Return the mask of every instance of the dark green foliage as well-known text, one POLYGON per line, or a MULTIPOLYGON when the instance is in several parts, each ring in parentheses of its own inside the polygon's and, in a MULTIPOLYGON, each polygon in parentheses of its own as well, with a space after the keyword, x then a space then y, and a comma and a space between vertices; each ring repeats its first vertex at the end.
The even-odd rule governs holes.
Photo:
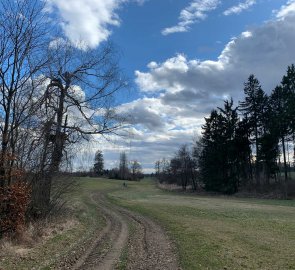
POLYGON ((237 157, 237 163, 239 182, 239 186, 245 186, 249 187, 249 185, 252 185, 253 178, 252 159, 251 147, 251 143, 249 139, 249 125, 250 125, 246 117, 238 122, 235 139, 235 149, 236 153, 235 154, 237 157))
POLYGON ((102 174, 103 176, 104 168, 104 161, 102 152, 99 150, 98 150, 95 155, 94 171, 95 175, 101 176, 102 174))
POLYGON ((203 145, 203 150, 201 158, 201 176, 205 185, 205 189, 209 191, 215 191, 230 194, 234 193, 238 190, 239 180, 239 161, 240 159, 237 144, 240 142, 236 139, 239 120, 237 112, 237 108, 233 108, 233 100, 224 102, 224 108, 218 108, 219 111, 213 110, 209 118, 205 118, 206 123, 203 127, 203 137, 202 141, 203 145))
POLYGON ((255 75, 250 75, 244 86, 245 99, 239 103, 239 108, 234 107, 232 99, 224 102, 224 107, 212 110, 210 116, 206 118, 203 126, 202 138, 193 145, 191 154, 183 145, 176 155, 168 162, 164 159, 156 163, 156 176, 163 182, 176 183, 185 189, 187 185, 192 185, 193 190, 203 186, 206 190, 231 194, 241 190, 256 191, 262 192, 274 188, 282 187, 283 196, 287 197, 288 193, 287 186, 291 186, 289 177, 291 164, 287 159, 288 152, 287 145, 292 141, 294 149, 294 162, 295 160, 295 65, 290 65, 287 70, 287 74, 283 78, 281 83, 267 97, 255 75), (280 173, 281 156, 283 158, 284 182, 280 173))
POLYGON ((289 130, 289 133, 293 142, 294 152, 294 162, 295 160, 295 67, 293 63, 292 65, 288 67, 287 72, 287 73, 283 78, 281 83, 284 90, 284 91, 288 93, 288 105, 287 103, 288 109, 289 130))
POLYGON ((264 161, 265 167, 265 176, 268 183, 269 185, 269 179, 271 178, 275 178, 278 171, 277 158, 279 154, 278 140, 277 136, 273 133, 266 133, 260 138, 261 150, 261 155, 259 159, 264 161))
POLYGON ((254 75, 250 75, 247 82, 244 84, 244 88, 245 100, 240 103, 240 110, 242 113, 244 118, 247 119, 248 124, 249 134, 248 132, 249 139, 255 146, 255 157, 256 155, 255 164, 255 176, 256 182, 259 187, 260 184, 260 175, 259 177, 260 163, 259 157, 262 155, 260 153, 261 147, 259 143, 259 139, 264 133, 264 115, 267 105, 267 97, 262 89, 260 84, 258 80, 254 75))

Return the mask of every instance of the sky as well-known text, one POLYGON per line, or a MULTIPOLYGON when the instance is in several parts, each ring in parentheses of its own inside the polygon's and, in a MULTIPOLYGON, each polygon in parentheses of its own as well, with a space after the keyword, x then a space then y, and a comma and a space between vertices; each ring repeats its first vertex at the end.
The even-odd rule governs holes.
POLYGON ((122 0, 48 0, 47 8, 50 13, 54 14, 65 35, 74 43, 81 40, 90 48, 97 48, 106 41, 114 43, 121 56, 120 67, 129 79, 130 89, 118 95, 117 111, 133 116, 127 137, 112 137, 108 141, 98 136, 95 142, 83 146, 74 166, 84 166, 93 162, 94 152, 99 149, 103 151, 106 168, 117 166, 120 152, 125 150, 130 160, 138 159, 146 172, 152 172, 155 161, 164 157, 170 158, 182 144, 191 144, 200 133, 205 118, 216 106, 222 106, 223 100, 232 97, 237 105, 239 100, 243 100, 243 84, 251 74, 255 74, 265 91, 269 93, 281 80, 289 64, 295 63, 295 0, 122 0))

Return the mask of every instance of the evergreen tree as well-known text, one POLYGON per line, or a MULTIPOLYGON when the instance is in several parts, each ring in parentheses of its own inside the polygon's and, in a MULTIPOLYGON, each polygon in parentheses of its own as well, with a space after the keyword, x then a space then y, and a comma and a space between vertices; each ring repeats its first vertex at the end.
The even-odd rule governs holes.
POLYGON ((271 116, 273 123, 273 133, 280 139, 282 146, 282 150, 284 166, 284 177, 285 181, 284 186, 284 192, 287 197, 287 187, 288 171, 286 153, 286 141, 290 132, 290 110, 289 106, 290 98, 290 93, 287 88, 281 86, 277 86, 272 92, 270 99, 270 106, 272 110, 272 114, 271 116))
POLYGON ((264 121, 264 113, 266 108, 267 102, 267 97, 262 89, 260 84, 258 80, 254 75, 250 75, 247 82, 244 84, 244 88, 245 100, 240 103, 240 110, 243 114, 244 118, 248 119, 249 127, 249 133, 251 141, 254 143, 255 147, 256 157, 255 176, 257 185, 260 186, 259 171, 260 170, 259 165, 259 159, 260 153, 259 138, 263 135, 264 131, 263 125, 264 121))
POLYGON ((292 65, 287 67, 287 73, 283 78, 281 83, 284 90, 284 91, 288 93, 288 105, 287 103, 288 109, 288 118, 290 122, 290 132, 291 138, 293 142, 293 153, 294 163, 295 161, 295 67, 293 63, 292 65))
POLYGON ((101 176, 99 175, 103 175, 104 165, 104 161, 102 151, 98 150, 95 154, 94 172, 95 174, 101 176))
POLYGON ((239 184, 245 186, 249 187, 252 186, 253 182, 252 156, 251 151, 251 143, 249 139, 249 123, 247 118, 244 118, 243 120, 239 122, 236 130, 235 143, 235 149, 236 153, 235 154, 237 157, 237 163, 239 175, 239 184))
POLYGON ((264 161, 263 162, 265 168, 264 173, 265 171, 265 175, 266 183, 269 184, 270 182, 270 178, 272 177, 276 178, 276 175, 278 171, 277 159, 279 155, 278 138, 274 130, 271 130, 271 132, 268 132, 263 135, 260 139, 261 148, 260 155, 261 153, 260 159, 264 161))
POLYGON ((119 174, 119 178, 123 180, 127 180, 129 177, 129 172, 127 156, 125 152, 121 152, 123 153, 120 153, 120 157, 119 174))
POLYGON ((193 146, 192 153, 192 186, 193 190, 197 190, 198 186, 199 186, 200 170, 200 161, 203 149, 201 138, 198 137, 195 142, 193 146))
POLYGON ((237 112, 237 108, 233 108, 233 100, 224 102, 224 108, 218 108, 219 111, 213 110, 209 118, 205 118, 206 123, 203 127, 203 135, 202 139, 203 149, 200 161, 201 177, 205 184, 205 188, 210 191, 217 191, 230 194, 237 192, 239 184, 239 153, 236 146, 237 142, 236 138, 239 121, 237 112))
POLYGON ((200 173, 202 181, 205 185, 205 189, 209 191, 221 191, 223 179, 222 174, 222 168, 224 164, 224 159, 222 155, 224 151, 221 151, 222 145, 220 134, 221 134, 220 125, 221 127, 221 117, 217 110, 213 110, 208 118, 205 118, 205 125, 201 127, 203 130, 201 142, 202 142, 203 149, 200 160, 200 173))

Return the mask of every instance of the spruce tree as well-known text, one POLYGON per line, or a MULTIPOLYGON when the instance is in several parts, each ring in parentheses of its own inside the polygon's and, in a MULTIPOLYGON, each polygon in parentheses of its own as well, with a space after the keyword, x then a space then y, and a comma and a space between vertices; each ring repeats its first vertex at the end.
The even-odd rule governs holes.
POLYGON ((244 117, 248 119, 249 127, 249 131, 250 139, 255 146, 256 163, 255 170, 255 174, 256 182, 257 186, 260 186, 260 181, 259 172, 260 174, 259 159, 260 153, 259 138, 263 135, 264 131, 263 126, 264 112, 266 108, 267 101, 267 97, 260 84, 258 80, 254 75, 250 75, 247 82, 244 84, 244 88, 245 100, 240 103, 240 110, 244 117))
POLYGON ((95 158, 94 162, 95 160, 94 167, 94 173, 99 176, 102 175, 103 175, 104 165, 104 161, 102 151, 98 150, 95 154, 95 158))
POLYGON ((238 168, 239 161, 238 157, 240 155, 236 146, 236 139, 239 120, 237 112, 237 108, 233 108, 233 101, 224 101, 224 108, 218 108, 218 111, 213 110, 209 118, 205 118, 206 123, 203 127, 202 148, 202 153, 200 161, 201 177, 205 184, 205 188, 210 191, 216 191, 231 194, 238 191, 239 181, 239 172, 238 168))
POLYGON ((287 73, 283 78, 281 84, 284 90, 284 91, 288 93, 288 105, 287 103, 288 109, 288 118, 290 122, 290 132, 291 138, 293 142, 293 153, 294 163, 295 161, 295 67, 293 63, 290 67, 289 65, 287 69, 287 73))

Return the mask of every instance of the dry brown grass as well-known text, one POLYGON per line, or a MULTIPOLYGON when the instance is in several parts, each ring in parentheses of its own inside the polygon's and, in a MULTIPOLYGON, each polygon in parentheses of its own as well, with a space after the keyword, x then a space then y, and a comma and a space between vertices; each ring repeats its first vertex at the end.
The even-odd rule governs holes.
POLYGON ((79 225, 79 221, 70 216, 59 216, 43 221, 38 221, 30 224, 20 232, 16 233, 13 237, 7 238, 7 237, 0 240, 0 259, 7 259, 11 260, 18 259, 30 259, 31 254, 34 248, 40 245, 44 244, 51 239, 68 231, 75 228, 79 225))

